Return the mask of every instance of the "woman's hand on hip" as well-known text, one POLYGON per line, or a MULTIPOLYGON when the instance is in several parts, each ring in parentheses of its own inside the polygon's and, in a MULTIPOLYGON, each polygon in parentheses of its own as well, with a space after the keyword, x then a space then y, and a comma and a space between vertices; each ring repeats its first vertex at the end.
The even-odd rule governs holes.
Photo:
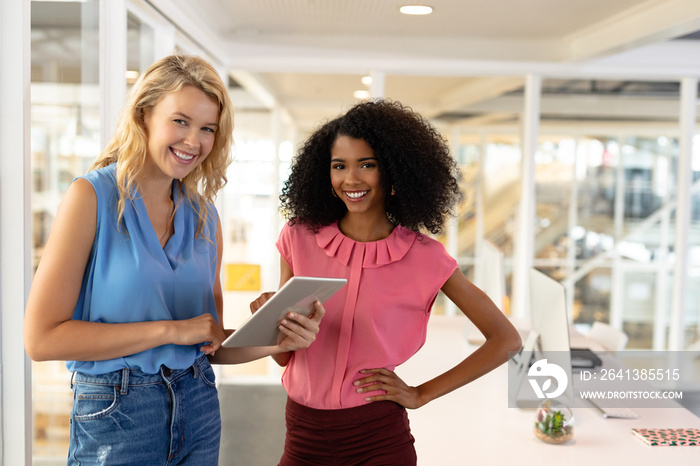
POLYGON ((426 404, 421 399, 418 388, 409 386, 394 372, 383 368, 361 370, 360 372, 366 376, 356 380, 354 384, 358 393, 365 393, 379 391, 383 391, 385 394, 376 394, 365 397, 365 400, 370 402, 386 400, 395 402, 407 408, 412 409, 418 408, 426 404))

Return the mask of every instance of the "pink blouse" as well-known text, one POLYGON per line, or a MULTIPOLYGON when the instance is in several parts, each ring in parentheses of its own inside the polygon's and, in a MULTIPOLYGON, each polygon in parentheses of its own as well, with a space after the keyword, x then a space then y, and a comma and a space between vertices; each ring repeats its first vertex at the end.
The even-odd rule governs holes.
POLYGON ((294 352, 281 380, 290 398, 303 405, 318 409, 338 409, 358 406, 366 403, 365 398, 375 393, 357 393, 353 382, 364 376, 359 370, 383 367, 392 371, 416 353, 425 342, 427 325, 431 309, 438 292, 457 267, 457 263, 446 251, 441 243, 397 225, 388 238, 373 242, 357 242, 343 235, 336 224, 323 227, 315 234, 302 224, 290 226, 286 224, 280 234, 277 247, 281 255, 296 276, 318 276, 346 278, 349 282, 324 304, 327 311, 316 340, 309 348, 294 352))

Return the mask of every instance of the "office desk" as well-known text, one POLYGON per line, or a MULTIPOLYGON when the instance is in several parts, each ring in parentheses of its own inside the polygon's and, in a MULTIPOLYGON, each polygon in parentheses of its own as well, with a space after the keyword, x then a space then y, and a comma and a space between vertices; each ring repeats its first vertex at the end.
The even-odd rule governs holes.
MULTIPOLYGON (((575 430, 573 441, 563 445, 549 445, 536 439, 533 432, 535 410, 508 409, 507 366, 503 365, 486 376, 417 410, 408 411, 412 430, 415 437, 420 466, 507 465, 592 465, 599 466, 613 464, 644 466, 700 464, 700 446, 665 447, 661 446, 649 447, 631 433, 634 427, 663 428, 700 427, 700 418, 674 402, 679 407, 670 409, 633 408, 641 417, 635 420, 603 419, 595 408, 574 408, 575 430)), ((410 385, 416 385, 455 365, 474 349, 465 339, 466 318, 460 317, 431 316, 426 344, 415 357, 397 369, 398 374, 410 385)))

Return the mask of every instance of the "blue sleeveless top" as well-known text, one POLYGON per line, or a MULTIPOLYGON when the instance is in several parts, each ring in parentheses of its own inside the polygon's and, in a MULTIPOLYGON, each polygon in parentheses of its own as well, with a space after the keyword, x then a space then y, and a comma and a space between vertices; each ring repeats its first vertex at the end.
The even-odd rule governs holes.
MULTIPOLYGON (((116 164, 92 171, 83 177, 93 185, 97 198, 97 213, 96 234, 85 272, 77 304, 73 316, 73 320, 113 323, 187 319, 209 312, 218 321, 213 289, 215 281, 217 260, 216 238, 218 215, 213 205, 209 205, 209 214, 201 236, 195 238, 198 222, 197 212, 182 194, 179 182, 174 179, 172 192, 176 208, 174 218, 174 233, 165 246, 161 246, 149 218, 143 201, 137 191, 134 200, 125 202, 122 225, 118 226, 117 208, 118 192, 116 181, 116 164)), ((188 346, 169 344, 124 357, 101 361, 67 361, 68 370, 95 374, 101 374, 125 368, 139 369, 147 373, 157 373, 161 364, 173 369, 188 368, 201 353, 199 349, 201 344, 188 346)))

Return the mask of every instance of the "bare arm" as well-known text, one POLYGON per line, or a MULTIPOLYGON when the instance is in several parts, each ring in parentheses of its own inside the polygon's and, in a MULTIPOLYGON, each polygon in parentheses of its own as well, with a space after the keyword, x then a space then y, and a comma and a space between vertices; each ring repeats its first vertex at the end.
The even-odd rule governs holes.
POLYGON ((394 401, 408 408, 418 408, 433 400, 469 383, 494 369, 508 360, 508 351, 519 351, 521 343, 519 334, 505 316, 482 291, 466 279, 458 268, 443 286, 442 290, 476 326, 486 337, 485 343, 452 369, 416 387, 407 386, 394 372, 381 368, 368 369, 364 372, 373 374, 355 381, 360 393, 383 389, 388 394, 369 397, 368 401, 389 400, 394 401))
POLYGON ((217 309, 217 314, 219 323, 222 329, 224 328, 224 312, 223 293, 221 281, 221 269, 223 257, 223 234, 220 219, 217 228, 217 261, 215 282, 213 292, 217 309))
POLYGON ((132 354, 166 344, 191 345, 211 340, 217 348, 225 336, 210 314, 182 321, 162 321, 113 324, 71 320, 79 294, 85 270, 96 233, 97 199, 92 185, 84 179, 78 179, 71 185, 62 202, 56 217, 40 264, 34 277, 27 304, 24 326, 25 349, 32 360, 78 360, 93 361, 110 359, 132 354))
MULTIPOLYGON (((280 281, 278 289, 282 287, 286 282, 294 276, 291 268, 283 258, 280 258, 280 281)), ((282 367, 286 366, 291 358, 293 352, 284 352, 273 355, 273 359, 282 367)))
MULTIPOLYGON (((215 277, 215 282, 213 288, 213 292, 219 326, 224 335, 228 336, 231 332, 226 333, 224 326, 224 310, 223 293, 221 281, 221 266, 223 258, 223 236, 220 218, 217 224, 216 245, 217 243, 217 259, 215 277)), ((224 349, 211 343, 200 348, 211 357, 210 358, 214 356, 217 349, 224 349)), ((223 342, 223 340, 217 343, 221 344, 223 342)))

